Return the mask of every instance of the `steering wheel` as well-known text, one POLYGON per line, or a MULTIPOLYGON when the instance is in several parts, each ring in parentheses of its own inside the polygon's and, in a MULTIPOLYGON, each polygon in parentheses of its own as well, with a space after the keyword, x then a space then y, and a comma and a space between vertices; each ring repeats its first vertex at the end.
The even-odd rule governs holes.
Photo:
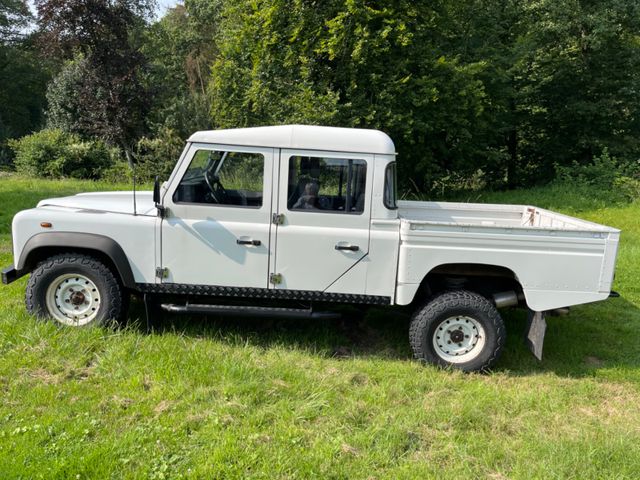
POLYGON ((204 178, 207 185, 210 191, 211 196, 216 203, 221 204, 226 202, 224 201, 227 197, 227 193, 225 189, 220 181, 219 176, 213 173, 212 165, 205 169, 204 174, 204 178))

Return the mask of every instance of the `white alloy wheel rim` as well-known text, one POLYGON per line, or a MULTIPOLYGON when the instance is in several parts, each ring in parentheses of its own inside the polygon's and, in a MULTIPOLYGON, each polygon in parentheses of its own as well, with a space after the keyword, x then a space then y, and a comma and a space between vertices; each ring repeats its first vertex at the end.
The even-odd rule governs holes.
POLYGON ((449 363, 458 364, 467 362, 476 358, 482 351, 486 342, 485 330, 478 321, 471 317, 460 315, 456 315, 448 318, 441 322, 435 329, 432 340, 435 351, 438 356, 449 363))
POLYGON ((46 306, 49 313, 53 318, 64 325, 73 326, 82 326, 91 322, 99 312, 100 304, 100 293, 94 282, 82 274, 71 273, 59 276, 50 283, 46 293, 46 306))

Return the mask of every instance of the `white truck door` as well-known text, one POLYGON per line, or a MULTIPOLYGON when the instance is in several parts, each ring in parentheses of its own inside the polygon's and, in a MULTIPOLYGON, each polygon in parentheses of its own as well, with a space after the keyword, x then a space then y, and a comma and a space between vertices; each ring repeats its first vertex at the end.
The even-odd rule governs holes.
POLYGON ((161 264, 163 268, 163 283, 169 283, 267 288, 269 259, 271 254, 270 241, 274 148, 235 147, 192 143, 179 169, 175 174, 164 197, 164 204, 168 210, 167 217, 162 221, 161 234, 161 264))
MULTIPOLYGON (((271 284, 275 289, 324 291, 352 267, 367 255, 369 247, 369 231, 373 166, 373 155, 282 149, 280 155, 279 189, 277 195, 275 242, 276 257, 272 265, 271 284)), ((362 283, 357 285, 351 285, 345 293, 365 293, 366 284, 362 283)))

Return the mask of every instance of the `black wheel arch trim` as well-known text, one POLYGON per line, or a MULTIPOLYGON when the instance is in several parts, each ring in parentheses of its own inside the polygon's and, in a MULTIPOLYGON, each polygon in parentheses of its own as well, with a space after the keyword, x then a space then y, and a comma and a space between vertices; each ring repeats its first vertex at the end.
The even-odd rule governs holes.
POLYGON ((67 232, 43 232, 33 236, 25 243, 15 268, 20 276, 25 275, 34 269, 36 262, 42 259, 37 253, 43 249, 54 249, 58 248, 66 250, 96 251, 108 257, 115 267, 123 285, 128 288, 136 288, 136 282, 129 261, 121 246, 114 240, 106 236, 89 233, 67 232))

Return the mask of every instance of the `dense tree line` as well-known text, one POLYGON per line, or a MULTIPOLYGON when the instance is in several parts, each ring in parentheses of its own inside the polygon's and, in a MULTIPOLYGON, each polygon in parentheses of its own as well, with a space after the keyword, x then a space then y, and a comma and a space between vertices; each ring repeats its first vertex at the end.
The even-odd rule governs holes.
MULTIPOLYGON (((101 140, 148 173, 168 171, 184 139, 195 129, 294 123, 320 124, 381 129, 393 137, 400 155, 401 179, 404 191, 431 192, 443 188, 512 187, 549 181, 573 166, 602 164, 602 158, 628 172, 638 167, 640 148, 640 4, 634 0, 535 0, 490 0, 417 2, 410 0, 186 0, 155 21, 151 0, 37 0, 36 30, 31 35, 18 39, 19 27, 3 35, 0 58, 11 52, 24 56, 13 66, 0 63, 0 73, 28 83, 33 95, 14 95, 9 80, 0 84, 1 105, 0 124, 5 139, 47 126, 85 140, 101 140), (29 76, 17 73, 20 68, 29 70, 29 76)), ((1 0, 0 28, 29 20, 29 14, 20 0, 1 0)))

